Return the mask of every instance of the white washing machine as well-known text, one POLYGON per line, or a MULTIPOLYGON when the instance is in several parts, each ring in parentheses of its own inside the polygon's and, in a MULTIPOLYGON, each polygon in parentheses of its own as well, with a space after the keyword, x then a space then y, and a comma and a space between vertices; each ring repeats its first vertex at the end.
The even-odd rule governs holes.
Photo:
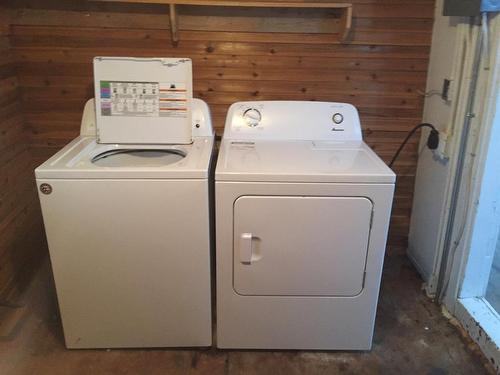
POLYGON ((352 105, 340 103, 263 101, 234 103, 229 110, 215 174, 216 212, 217 316, 217 346, 221 348, 367 350, 371 348, 372 338, 395 180, 395 175, 363 141, 357 110, 352 105))
MULTIPOLYGON (((174 116, 188 122, 190 144, 146 144, 98 143, 94 99, 85 105, 80 136, 35 170, 66 343, 67 348, 155 347, 210 346, 212 341, 210 254, 210 217, 209 198, 211 187, 210 173, 214 139, 208 106, 201 100, 189 98, 189 116, 174 116)), ((168 116, 159 122, 153 108, 142 108, 152 113, 141 115, 134 113, 118 114, 113 119, 121 140, 130 133, 118 127, 120 116, 135 116, 135 123, 130 120, 126 126, 136 127, 131 133, 150 130, 149 116, 154 118, 153 128, 162 140, 162 125, 168 135, 170 120, 168 116)), ((148 85, 151 94, 151 81, 159 78, 146 77, 148 83, 138 82, 139 88, 148 85)), ((121 77, 128 85, 139 77, 121 77)), ((175 132, 179 134, 180 126, 177 120, 175 132)), ((168 70, 160 79, 168 80, 168 70)), ((158 60, 153 65, 164 64, 158 60)), ((136 105, 132 110, 139 112, 136 105)), ((106 134, 113 137, 113 131, 106 134)))

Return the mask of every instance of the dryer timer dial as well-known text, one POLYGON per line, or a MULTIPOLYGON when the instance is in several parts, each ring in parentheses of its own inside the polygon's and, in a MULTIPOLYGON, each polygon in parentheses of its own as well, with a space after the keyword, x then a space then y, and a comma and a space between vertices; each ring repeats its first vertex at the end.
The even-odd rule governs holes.
POLYGON ((343 115, 340 113, 335 113, 332 117, 333 122, 338 125, 342 123, 344 119, 343 115))
POLYGON ((254 108, 249 108, 243 111, 243 117, 248 126, 253 127, 257 126, 260 122, 262 118, 260 111, 254 108))

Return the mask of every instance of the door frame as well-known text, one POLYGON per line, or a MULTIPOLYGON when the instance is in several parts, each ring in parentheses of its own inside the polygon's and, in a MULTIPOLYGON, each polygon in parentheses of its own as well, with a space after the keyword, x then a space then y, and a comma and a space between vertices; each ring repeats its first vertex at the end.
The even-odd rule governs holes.
POLYGON ((498 36, 500 29, 500 15, 492 16, 489 23, 492 39, 483 57, 483 63, 488 69, 481 69, 478 84, 478 94, 475 101, 475 116, 472 126, 464 171, 464 178, 461 184, 461 209, 457 213, 464 219, 456 221, 453 227, 454 251, 450 256, 446 280, 447 286, 442 296, 444 307, 455 316, 463 327, 482 350, 498 371, 500 360, 500 316, 491 306, 484 297, 495 249, 491 244, 497 239, 500 222, 499 203, 492 191, 500 192, 500 175, 491 172, 492 165, 500 165, 500 148, 495 146, 500 144, 500 40, 498 36))

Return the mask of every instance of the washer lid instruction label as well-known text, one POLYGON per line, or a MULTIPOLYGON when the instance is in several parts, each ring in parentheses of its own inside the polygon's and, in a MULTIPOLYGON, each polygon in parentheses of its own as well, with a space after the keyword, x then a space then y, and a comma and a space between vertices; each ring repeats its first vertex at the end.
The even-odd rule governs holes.
POLYGON ((183 118, 187 117, 187 88, 185 83, 171 82, 167 83, 163 82, 141 82, 119 81, 100 81, 100 92, 101 116, 121 116, 144 117, 178 117, 183 118))

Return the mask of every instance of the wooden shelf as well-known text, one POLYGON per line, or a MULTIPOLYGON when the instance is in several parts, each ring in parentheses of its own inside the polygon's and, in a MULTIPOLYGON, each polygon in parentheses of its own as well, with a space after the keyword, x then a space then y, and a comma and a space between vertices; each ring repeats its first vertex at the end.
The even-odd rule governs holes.
POLYGON ((345 43, 348 39, 352 24, 352 3, 326 2, 315 2, 261 1, 207 0, 206 1, 200 0, 91 0, 97 2, 129 3, 152 4, 164 4, 169 5, 169 11, 171 34, 173 44, 177 45, 179 41, 179 28, 178 15, 176 5, 182 5, 199 6, 222 7, 261 8, 285 8, 314 9, 337 9, 342 11, 340 22, 342 28, 340 34, 340 42, 345 43))

